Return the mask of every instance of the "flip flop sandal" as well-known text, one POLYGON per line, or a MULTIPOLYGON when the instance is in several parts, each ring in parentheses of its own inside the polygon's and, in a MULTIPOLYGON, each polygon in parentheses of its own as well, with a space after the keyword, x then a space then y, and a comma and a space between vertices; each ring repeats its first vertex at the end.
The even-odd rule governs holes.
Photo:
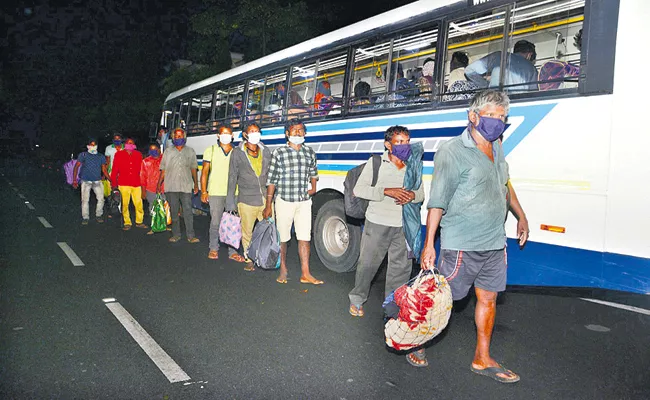
POLYGON ((407 362, 411 365, 415 367, 427 367, 428 365, 428 361, 426 358, 426 353, 422 350, 418 350, 410 353, 406 355, 407 362), (419 361, 413 361, 414 358, 418 360, 419 361))
POLYGON ((315 279, 314 280, 310 280, 302 278, 300 278, 300 283, 305 284, 321 285, 324 284, 324 281, 315 279))
POLYGON ((353 304, 350 304, 349 311, 349 312, 352 316, 359 317, 363 317, 364 315, 364 311, 362 306, 357 306, 353 304))
POLYGON ((255 271, 255 268, 253 263, 251 262, 247 262, 245 267, 244 268, 245 271, 255 271))
POLYGON ((142 223, 140 224, 136 224, 136 226, 135 224, 136 228, 145 229, 149 227, 146 224, 142 223))
POLYGON ((477 374, 489 377, 501 383, 514 383, 520 380, 519 376, 513 372, 506 369, 500 365, 494 367, 490 367, 482 369, 477 369, 471 365, 470 367, 471 371, 477 374), (498 374, 515 375, 510 378, 506 378, 498 375, 498 374))
POLYGON ((125 225, 123 228, 124 231, 128 231, 130 230, 132 226, 130 225, 125 225))
POLYGON ((246 262, 245 258, 239 254, 236 253, 231 255, 230 254, 229 259, 230 259, 240 263, 242 263, 246 262))
POLYGON ((201 240, 195 237, 192 238, 189 238, 187 239, 189 243, 199 243, 200 241, 201 240))
POLYGON ((209 259, 216 260, 218 259, 218 251, 216 250, 210 250, 208 256, 209 259))
POLYGON ((277 279, 276 277, 276 282, 280 283, 281 284, 287 284, 287 278, 282 279, 278 277, 277 279))
POLYGON ((171 236, 173 237, 169 238, 169 242, 175 243, 179 241, 180 241, 181 237, 177 236, 171 236))

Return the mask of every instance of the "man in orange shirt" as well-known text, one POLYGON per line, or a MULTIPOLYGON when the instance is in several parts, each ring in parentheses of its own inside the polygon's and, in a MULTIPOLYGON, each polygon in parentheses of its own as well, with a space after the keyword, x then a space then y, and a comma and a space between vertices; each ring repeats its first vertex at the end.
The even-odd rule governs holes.
MULTIPOLYGON (((149 210, 151 215, 151 210, 157 195, 157 185, 160 175, 160 165, 162 158, 162 154, 158 143, 153 143, 149 145, 148 156, 143 160, 140 174, 142 189, 142 199, 147 201, 149 210)), ((164 184, 161 189, 164 194, 164 184)), ((148 234, 153 234, 153 231, 149 231, 148 234)), ((161 193, 163 200, 165 195, 161 193)))

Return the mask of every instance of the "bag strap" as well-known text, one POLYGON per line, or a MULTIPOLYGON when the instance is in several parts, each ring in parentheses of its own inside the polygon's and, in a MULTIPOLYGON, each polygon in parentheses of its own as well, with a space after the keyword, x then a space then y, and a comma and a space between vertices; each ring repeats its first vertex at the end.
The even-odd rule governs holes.
POLYGON ((378 179, 378 174, 381 164, 381 157, 382 156, 374 154, 376 155, 372 155, 372 160, 373 173, 371 187, 375 187, 377 183, 378 179))

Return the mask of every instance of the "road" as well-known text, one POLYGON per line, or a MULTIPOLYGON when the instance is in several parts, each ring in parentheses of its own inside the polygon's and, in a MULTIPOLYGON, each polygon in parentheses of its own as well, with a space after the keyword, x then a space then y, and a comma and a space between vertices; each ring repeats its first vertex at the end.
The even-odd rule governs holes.
POLYGON ((491 399, 650 399, 650 316, 643 312, 649 308, 620 309, 567 296, 511 291, 500 296, 492 352, 494 357, 521 375, 521 382, 507 386, 472 373, 469 369, 474 347, 473 299, 456 305, 448 329, 428 346, 429 367, 416 369, 408 365, 403 355, 389 351, 384 344, 382 314, 383 276, 377 277, 363 319, 349 316, 347 293, 353 287, 354 273, 336 274, 325 269, 312 251, 312 271, 327 284, 318 287, 300 284, 296 244, 290 244, 290 282, 284 286, 275 282, 276 272, 258 271, 248 273, 231 260, 207 260, 208 217, 194 217, 199 244, 168 243, 168 232, 149 236, 139 229, 123 232, 116 221, 80 226, 79 192, 64 184, 62 175, 54 171, 23 171, 22 176, 6 169, 0 177, 1 208, 0 299, 0 398, 11 399, 71 398, 88 399, 491 399), (109 309, 122 306, 150 337, 149 345, 160 346, 168 358, 153 350, 161 364, 186 374, 187 380, 172 383, 156 364, 109 309), (84 265, 75 266, 60 244, 66 243, 84 265), (114 297, 113 307, 102 301, 114 297))

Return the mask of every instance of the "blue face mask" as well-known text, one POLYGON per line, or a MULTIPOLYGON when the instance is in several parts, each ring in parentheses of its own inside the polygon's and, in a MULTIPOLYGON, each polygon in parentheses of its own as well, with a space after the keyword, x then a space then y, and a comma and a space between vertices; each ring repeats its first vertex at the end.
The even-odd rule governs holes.
POLYGON ((403 161, 407 161, 411 154, 411 145, 407 143, 408 144, 393 144, 391 154, 399 159, 403 161))
POLYGON ((149 155, 152 157, 157 158, 160 154, 161 153, 157 150, 149 150, 149 155))
POLYGON ((479 122, 474 128, 488 141, 493 142, 499 138, 503 133, 505 129, 505 123, 501 119, 481 116, 479 122))
POLYGON ((114 146, 118 147, 122 145, 123 141, 121 140, 113 140, 113 142, 114 146))
POLYGON ((186 138, 179 138, 177 139, 173 139, 172 141, 175 147, 176 146, 181 146, 185 145, 186 141, 186 138))

